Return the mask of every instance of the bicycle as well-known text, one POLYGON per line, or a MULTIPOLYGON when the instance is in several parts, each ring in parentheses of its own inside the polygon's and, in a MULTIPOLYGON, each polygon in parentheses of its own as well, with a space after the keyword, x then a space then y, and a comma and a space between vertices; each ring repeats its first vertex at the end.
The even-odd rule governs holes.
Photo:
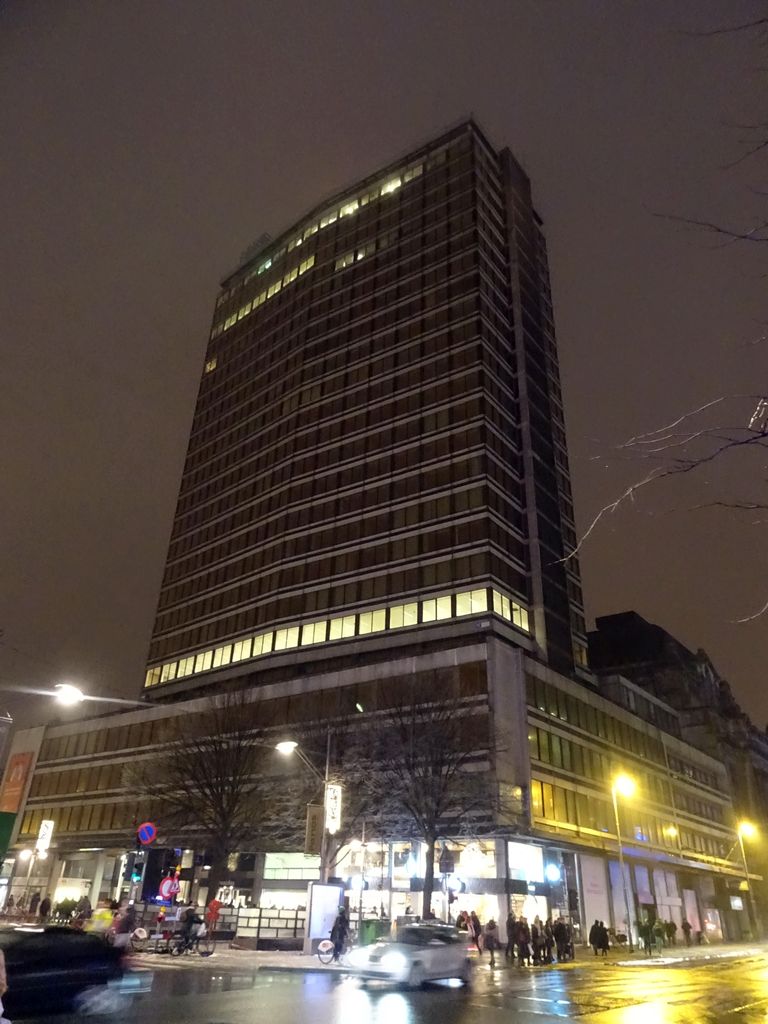
POLYGON ((171 956, 178 956, 190 952, 195 952, 202 957, 208 957, 214 954, 215 948, 215 941, 204 925, 199 925, 195 934, 186 935, 182 933, 178 933, 170 938, 168 944, 168 950, 171 956))
MULTIPOLYGON (((334 961, 335 945, 330 939, 324 939, 319 942, 317 952, 318 959, 325 965, 329 965, 334 961)), ((347 955, 353 947, 354 943, 351 936, 345 941, 337 962, 343 963, 347 955)))

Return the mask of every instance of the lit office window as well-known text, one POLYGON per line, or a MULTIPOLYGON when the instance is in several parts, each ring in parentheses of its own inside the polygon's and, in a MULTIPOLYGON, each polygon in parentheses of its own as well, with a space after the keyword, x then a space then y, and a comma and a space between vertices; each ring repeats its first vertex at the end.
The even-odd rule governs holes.
POLYGON ((194 656, 179 660, 178 667, 177 678, 182 678, 191 675, 194 670, 194 656))
POLYGON ((213 654, 212 650, 203 652, 195 656, 195 661, 194 672, 197 673, 209 670, 211 666, 213 654))
POLYGON ((402 181, 399 177, 391 179, 382 185, 380 194, 384 196, 392 193, 401 187, 402 181))
POLYGON ((177 665, 175 661, 164 665, 163 665, 159 682, 164 682, 169 681, 175 678, 177 665))
POLYGON ((419 164, 413 167, 409 168, 405 173, 403 179, 406 183, 414 179, 419 176, 423 173, 423 165, 419 164))
POLYGON ((215 649, 213 656, 213 667, 216 668, 230 664, 232 652, 232 645, 225 645, 215 649))
POLYGON ((426 622, 447 619, 451 617, 451 596, 445 596, 435 599, 433 598, 422 601, 422 622, 426 622))
POLYGON ((418 624, 418 604, 414 602, 409 604, 394 606, 389 609, 389 629, 401 628, 418 624))
POLYGON ((277 293, 282 289, 282 280, 276 280, 267 290, 267 298, 271 297, 277 293))
POLYGON ((253 656, 255 657, 272 652, 273 632, 268 632, 254 637, 253 640, 253 656))
POLYGON ((355 261, 355 252, 353 251, 343 255, 336 260, 334 268, 336 271, 353 265, 355 261))
POLYGON ((302 646, 326 641, 327 627, 327 619, 323 621, 302 625, 301 642, 302 646))
POLYGON ((343 617, 332 619, 329 624, 329 640, 335 640, 343 638, 352 637, 355 635, 355 615, 349 615, 343 617))
POLYGON ((214 356, 209 360, 205 363, 205 374, 212 372, 216 368, 217 364, 217 357, 214 356))
POLYGON ((340 209, 339 214, 340 217, 344 217, 355 213, 358 209, 359 205, 359 201, 356 199, 346 204, 340 209))
POLYGON ((359 634, 367 634, 384 630, 386 627, 386 609, 372 611, 359 613, 359 634))
POLYGON ((160 682, 160 678, 161 670, 159 666, 148 670, 145 679, 145 686, 152 686, 160 682))
POLYGON ((238 662, 251 657, 252 645, 252 637, 245 638, 247 639, 236 642, 233 647, 233 651, 232 662, 238 662))
POLYGON ((290 627, 275 631, 275 636, 274 647, 275 651, 294 648, 299 645, 299 627, 290 627))
POLYGON ((301 275, 313 267, 315 263, 315 256, 314 254, 299 265, 299 274, 301 275))
POLYGON ((459 616, 483 612, 487 611, 488 607, 487 593, 486 589, 476 589, 476 590, 459 593, 456 596, 456 615, 459 616))
POLYGON ((298 274, 298 267, 295 267, 284 276, 283 281, 283 285, 285 286, 293 282, 297 278, 298 274))
POLYGON ((338 216, 338 212, 335 210, 321 218, 319 226, 323 228, 335 222, 338 216))

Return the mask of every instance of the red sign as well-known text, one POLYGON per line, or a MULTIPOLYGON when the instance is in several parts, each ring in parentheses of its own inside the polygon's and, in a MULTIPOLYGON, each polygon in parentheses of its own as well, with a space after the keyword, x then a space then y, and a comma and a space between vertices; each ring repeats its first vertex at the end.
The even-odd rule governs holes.
POLYGON ((158 890, 159 896, 164 900, 172 900, 175 895, 180 891, 180 885, 177 879, 169 876, 163 879, 160 883, 158 890))
POLYGON ((150 822, 145 822, 140 824, 137 830, 137 837, 141 845, 145 846, 151 844, 157 838, 157 829, 154 823, 150 822))
POLYGON ((32 761, 34 756, 32 752, 15 753, 10 757, 6 771, 0 801, 0 812, 17 812, 20 806, 32 761))

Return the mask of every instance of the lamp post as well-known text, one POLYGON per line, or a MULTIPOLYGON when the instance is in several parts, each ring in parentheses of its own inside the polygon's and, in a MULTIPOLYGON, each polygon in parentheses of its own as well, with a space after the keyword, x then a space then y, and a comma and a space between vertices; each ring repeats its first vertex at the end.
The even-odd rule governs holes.
POLYGON ((302 762, 316 777, 323 784, 323 804, 324 816, 320 854, 320 883, 325 884, 329 876, 328 836, 334 834, 340 826, 340 812, 341 792, 340 787, 329 785, 329 776, 331 735, 328 729, 326 744, 325 772, 321 772, 307 756, 296 740, 284 740, 276 744, 275 748, 286 757, 296 754, 302 762))
POLYGON ((751 839, 757 835, 757 829, 750 821, 741 821, 737 827, 737 833, 745 876, 745 883, 747 888, 749 912, 751 922, 755 930, 757 936, 759 929, 756 905, 754 900, 752 886, 750 880, 744 842, 744 838, 751 839))
POLYGON ((636 787, 634 780, 629 776, 622 773, 614 778, 611 789, 616 830, 619 863, 624 900, 627 919, 627 928, 630 953, 634 951, 629 895, 626 882, 625 870, 620 828, 620 823, 618 807, 618 795, 628 799, 634 794, 636 787))

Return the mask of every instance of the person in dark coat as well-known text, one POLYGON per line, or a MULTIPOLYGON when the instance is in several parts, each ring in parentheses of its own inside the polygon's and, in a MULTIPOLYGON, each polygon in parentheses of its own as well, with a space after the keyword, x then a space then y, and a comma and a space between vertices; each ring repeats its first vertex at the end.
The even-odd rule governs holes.
POLYGON ((530 948, 531 938, 531 932, 526 918, 522 917, 517 921, 515 940, 518 947, 518 961, 519 965, 531 966, 531 952, 530 948))
POLYGON ((39 906, 39 916, 42 922, 45 923, 50 915, 52 905, 50 897, 47 893, 45 897, 41 902, 39 906))
POLYGON ((603 957, 607 956, 610 946, 609 933, 603 921, 600 921, 598 927, 598 949, 603 957))
POLYGON ((469 929, 479 954, 482 955, 483 950, 483 946, 482 942, 483 938, 483 930, 482 925, 476 912, 473 910, 470 915, 469 924, 469 929))
POLYGON ((684 934, 685 942, 686 946, 691 947, 691 937, 692 927, 690 923, 687 919, 684 919, 682 923, 682 929, 684 934))
POLYGON ((561 962, 566 959, 569 939, 568 932, 565 921, 559 917, 553 926, 553 935, 555 940, 556 948, 557 961, 561 962))
POLYGON ((596 919, 590 929, 588 940, 589 944, 593 949, 594 955, 598 957, 600 927, 598 919, 597 921, 596 919))
POLYGON ((495 968, 495 953, 499 946, 499 933, 498 928, 494 920, 490 919, 487 923, 484 930, 483 945, 489 951, 490 957, 490 967, 495 968))
POLYGON ((517 920, 515 912, 509 911, 506 922, 506 937, 507 937, 505 953, 505 958, 514 962, 515 933, 517 920))
POLYGON ((340 907, 338 914, 330 933, 330 938, 334 945, 334 952, 333 961, 337 962, 343 950, 349 931, 349 924, 344 907, 340 907))
POLYGON ((40 901, 41 897, 39 892, 35 892, 31 898, 29 905, 29 914, 33 916, 36 915, 37 911, 40 901))

